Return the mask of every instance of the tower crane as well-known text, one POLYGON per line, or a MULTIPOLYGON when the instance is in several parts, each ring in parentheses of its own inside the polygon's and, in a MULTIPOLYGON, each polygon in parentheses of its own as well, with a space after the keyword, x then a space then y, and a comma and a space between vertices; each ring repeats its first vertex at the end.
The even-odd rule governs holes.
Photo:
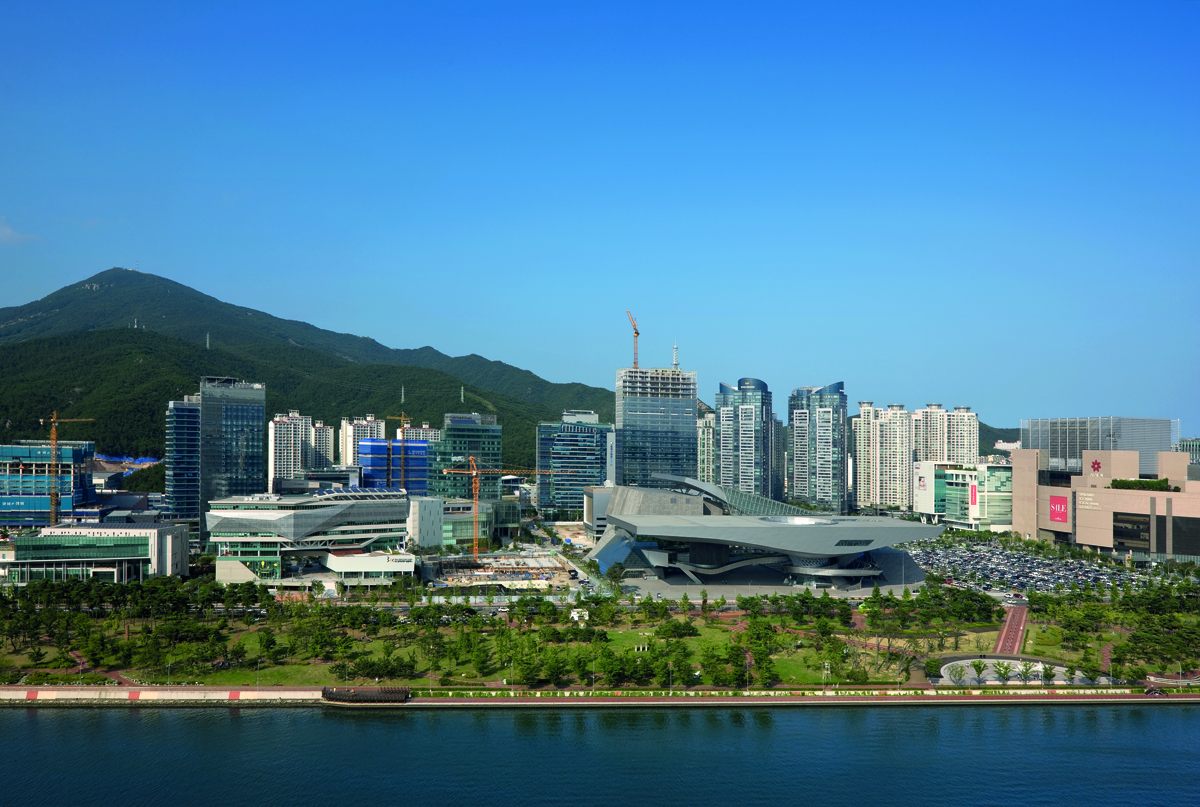
MULTIPOLYGON (((50 465, 51 488, 50 499, 51 510, 50 517, 50 525, 54 526, 59 522, 60 495, 58 488, 58 475, 59 457, 57 427, 58 423, 79 422, 92 422, 93 418, 60 419, 55 411, 49 419, 51 423, 50 440, 50 448, 51 452, 50 465)), ((39 419, 40 424, 44 426, 47 419, 39 419)))
POLYGON ((565 474, 575 472, 563 470, 556 471, 524 469, 492 469, 478 468, 475 456, 468 456, 469 469, 443 469, 443 474, 457 474, 468 475, 472 476, 473 526, 473 556, 477 561, 479 549, 479 475, 484 474, 490 475, 511 474, 536 474, 551 475, 556 473, 565 474))
MULTIPOLYGON (((400 428, 400 486, 406 490, 405 477, 405 444, 406 440, 405 431, 411 425, 411 420, 407 417, 403 410, 400 416, 386 416, 386 419, 397 420, 401 421, 400 428)), ((389 477, 390 475, 390 463, 389 465, 389 477)))
POLYGON ((638 369, 638 342, 639 332, 636 320, 632 316, 631 312, 627 309, 627 314, 633 327, 634 345, 634 352, 633 369, 638 369))

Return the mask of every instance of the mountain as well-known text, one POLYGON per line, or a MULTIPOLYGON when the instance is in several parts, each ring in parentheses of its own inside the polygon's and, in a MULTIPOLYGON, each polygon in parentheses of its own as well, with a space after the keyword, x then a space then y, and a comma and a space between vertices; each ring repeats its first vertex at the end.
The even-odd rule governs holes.
POLYGON ((232 376, 266 384, 267 416, 293 409, 337 427, 342 417, 372 414, 379 418, 404 412, 418 424, 424 421, 440 427, 445 412, 495 413, 504 429, 504 461, 507 467, 534 468, 536 422, 556 418, 558 410, 476 387, 438 370, 390 364, 354 365, 328 352, 279 342, 264 345, 254 357, 215 348, 210 350, 180 338, 147 330, 121 328, 71 333, 0 345, 0 366, 5 369, 0 391, 0 444, 17 439, 44 439, 48 432, 38 421, 56 411, 64 418, 95 418, 94 422, 60 425, 60 439, 93 439, 101 453, 162 457, 165 443, 165 412, 168 402, 196 392, 202 375, 232 376))
POLYGON ((475 355, 451 357, 427 346, 415 349, 392 349, 369 338, 325 330, 301 321, 282 319, 260 311, 226 303, 174 281, 151 274, 115 267, 28 304, 0 309, 0 345, 83 331, 130 328, 135 323, 143 329, 203 345, 209 338, 213 346, 234 355, 251 358, 269 356, 274 349, 301 347, 326 356, 340 365, 402 365, 439 370, 477 388, 558 412, 570 408, 595 410, 605 422, 613 420, 615 404, 613 391, 575 383, 553 383, 512 365, 475 355))

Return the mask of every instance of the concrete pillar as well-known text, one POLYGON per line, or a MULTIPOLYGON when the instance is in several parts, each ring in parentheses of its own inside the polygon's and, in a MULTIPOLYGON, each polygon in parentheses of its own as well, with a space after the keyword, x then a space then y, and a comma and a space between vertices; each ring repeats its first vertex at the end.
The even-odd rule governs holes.
POLYGON ((1165 502, 1166 542, 1165 548, 1168 559, 1174 559, 1173 543, 1172 504, 1172 497, 1167 497, 1165 502))
POLYGON ((1150 542, 1149 552, 1152 557, 1157 552, 1157 524, 1156 511, 1157 497, 1150 497, 1149 516, 1150 542))

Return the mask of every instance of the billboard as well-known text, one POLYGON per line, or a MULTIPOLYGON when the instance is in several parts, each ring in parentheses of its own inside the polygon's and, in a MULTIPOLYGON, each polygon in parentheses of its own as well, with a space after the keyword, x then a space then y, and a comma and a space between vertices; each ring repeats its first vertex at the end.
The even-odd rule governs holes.
POLYGON ((1068 499, 1064 496, 1050 496, 1050 520, 1056 522, 1067 523, 1068 519, 1068 499))
POLYGON ((970 506, 977 506, 977 484, 970 484, 970 506))

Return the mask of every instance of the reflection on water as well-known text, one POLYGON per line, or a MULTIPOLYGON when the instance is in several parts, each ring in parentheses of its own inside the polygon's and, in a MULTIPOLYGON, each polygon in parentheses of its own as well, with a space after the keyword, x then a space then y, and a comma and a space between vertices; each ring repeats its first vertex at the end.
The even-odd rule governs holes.
POLYGON ((223 805, 271 805, 355 800, 501 807, 535 805, 617 805, 651 800, 687 804, 787 805, 797 801, 834 804, 959 802, 969 804, 1102 803, 1107 807, 1129 804, 1192 803, 1200 780, 1200 764, 1192 750, 1200 739, 1200 706, 806 708, 411 710, 367 711, 281 709, 0 710, 5 766, 0 803, 223 805))

